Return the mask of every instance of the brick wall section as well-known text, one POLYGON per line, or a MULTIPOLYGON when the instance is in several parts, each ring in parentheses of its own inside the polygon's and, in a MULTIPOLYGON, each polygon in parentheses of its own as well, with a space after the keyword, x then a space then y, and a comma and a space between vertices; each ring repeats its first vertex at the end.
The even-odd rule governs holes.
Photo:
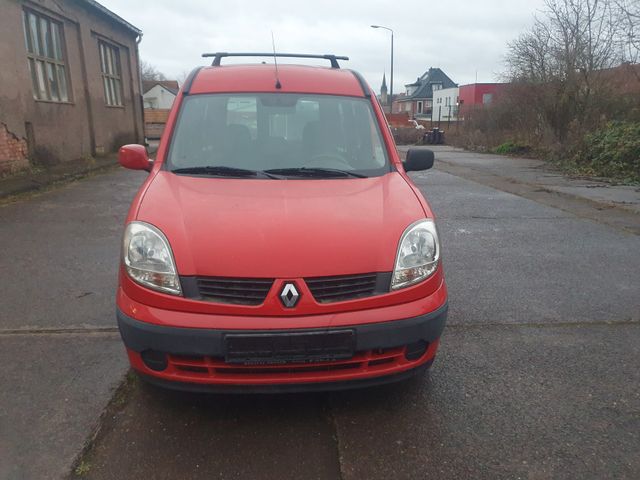
POLYGON ((25 139, 18 138, 10 132, 5 124, 0 123, 0 173, 19 170, 29 166, 27 143, 25 139))

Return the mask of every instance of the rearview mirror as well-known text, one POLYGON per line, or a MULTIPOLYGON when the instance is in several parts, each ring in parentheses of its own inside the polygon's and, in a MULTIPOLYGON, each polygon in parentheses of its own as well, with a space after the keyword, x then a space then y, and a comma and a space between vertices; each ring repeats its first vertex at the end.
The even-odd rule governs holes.
POLYGON ((119 150, 119 155, 118 157, 120 165, 129 169, 150 171, 153 165, 153 162, 149 160, 147 152, 144 146, 136 144, 123 145, 119 150))
POLYGON ((403 165, 406 172, 415 171, 423 171, 432 168, 434 163, 434 152, 426 149, 409 149, 406 155, 406 159, 403 165))

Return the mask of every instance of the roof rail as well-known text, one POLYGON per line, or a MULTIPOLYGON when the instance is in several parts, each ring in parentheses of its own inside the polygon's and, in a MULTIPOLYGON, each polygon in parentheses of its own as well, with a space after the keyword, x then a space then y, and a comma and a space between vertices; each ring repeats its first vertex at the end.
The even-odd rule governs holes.
POLYGON ((220 66, 221 59, 224 57, 275 57, 302 58, 316 58, 329 60, 332 68, 340 69, 340 66, 336 60, 349 60, 349 58, 345 56, 339 56, 331 54, 318 55, 314 54, 279 53, 272 52, 268 53, 239 53, 218 52, 214 53, 203 53, 201 57, 214 57, 212 64, 212 66, 220 66))

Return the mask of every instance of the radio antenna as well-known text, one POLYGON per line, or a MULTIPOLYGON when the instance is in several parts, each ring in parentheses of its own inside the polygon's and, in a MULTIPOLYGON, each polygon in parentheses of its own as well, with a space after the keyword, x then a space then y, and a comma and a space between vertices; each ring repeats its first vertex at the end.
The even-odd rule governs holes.
POLYGON ((281 84, 279 78, 277 59, 275 47, 275 43, 273 31, 271 31, 272 41, 273 52, 275 68, 276 83, 275 86, 276 89, 281 89, 281 84))

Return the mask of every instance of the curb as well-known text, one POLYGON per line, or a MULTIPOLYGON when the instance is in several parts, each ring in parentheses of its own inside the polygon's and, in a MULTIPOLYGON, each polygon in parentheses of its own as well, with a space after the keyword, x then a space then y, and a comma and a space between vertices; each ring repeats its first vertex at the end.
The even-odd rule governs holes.
POLYGON ((9 177, 0 180, 0 200, 5 200, 9 198, 25 194, 44 190, 56 184, 75 180, 86 176, 90 174, 104 172, 110 170, 118 165, 117 157, 113 156, 109 156, 90 163, 86 162, 70 162, 67 164, 60 165, 55 169, 40 172, 9 177))
POLYGON ((538 202, 542 204, 568 212, 578 217, 590 219, 636 235, 640 235, 640 216, 634 211, 615 204, 600 202, 581 196, 555 190, 546 186, 523 182, 511 177, 504 177, 491 173, 482 171, 443 160, 439 160, 440 170, 483 185, 538 202))

